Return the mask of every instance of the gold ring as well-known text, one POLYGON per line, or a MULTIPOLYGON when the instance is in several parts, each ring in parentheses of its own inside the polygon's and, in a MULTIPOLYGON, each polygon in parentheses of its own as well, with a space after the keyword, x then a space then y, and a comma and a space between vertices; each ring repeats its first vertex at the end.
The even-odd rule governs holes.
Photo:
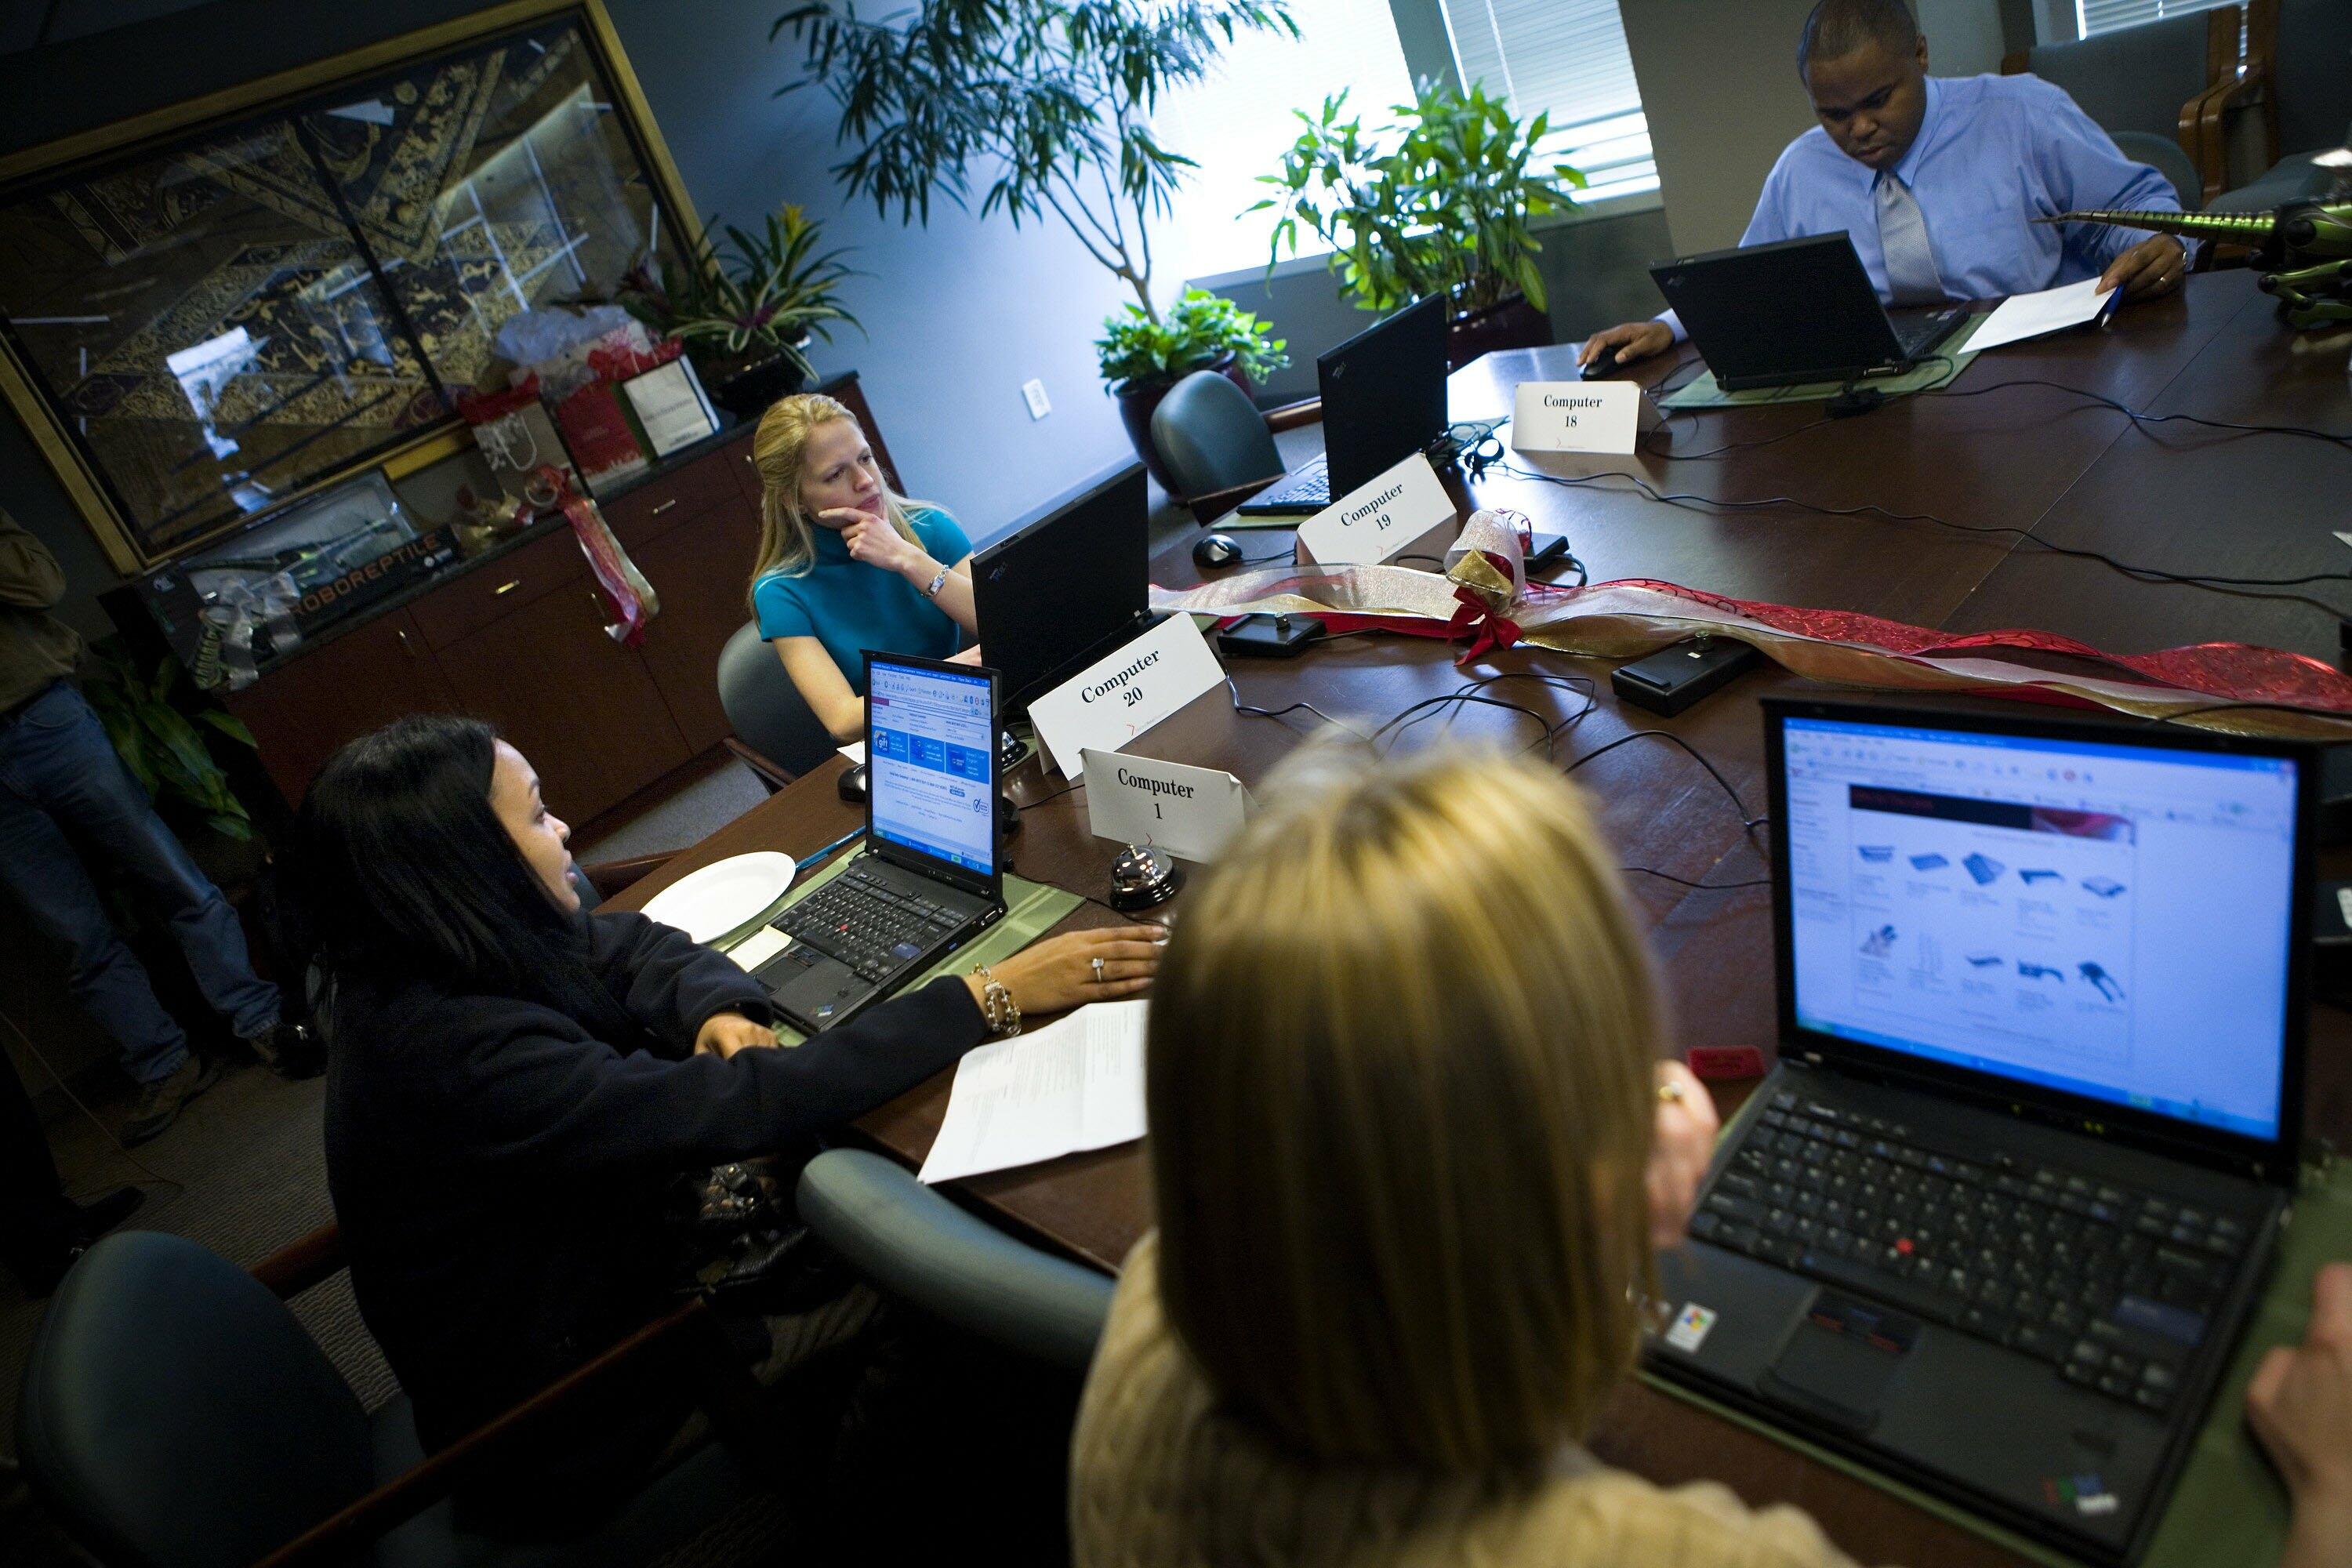
POLYGON ((1656 1089, 1657 1098, 1663 1102, 1680 1103, 1685 1098, 1683 1089, 1678 1082, 1670 1079, 1657 1083, 1656 1089))

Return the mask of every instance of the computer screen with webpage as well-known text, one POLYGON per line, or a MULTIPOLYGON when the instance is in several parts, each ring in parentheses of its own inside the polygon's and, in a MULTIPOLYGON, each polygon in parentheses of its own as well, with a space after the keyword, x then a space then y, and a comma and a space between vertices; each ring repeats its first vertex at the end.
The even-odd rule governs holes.
POLYGON ((2264 1140, 2277 1136, 2286 1026, 2297 791, 2296 763, 2278 758, 1785 715, 1781 733, 1794 1014, 1802 1028, 2264 1140))
POLYGON ((995 793, 992 772, 995 731, 992 679, 985 673, 940 670, 874 658, 869 661, 868 710, 870 828, 876 838, 912 849, 982 877, 993 874, 995 793))

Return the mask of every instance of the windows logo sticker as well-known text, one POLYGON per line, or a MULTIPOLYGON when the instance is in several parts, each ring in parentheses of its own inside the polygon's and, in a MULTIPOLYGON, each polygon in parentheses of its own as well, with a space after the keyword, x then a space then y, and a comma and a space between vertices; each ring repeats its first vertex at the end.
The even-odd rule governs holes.
POLYGON ((1687 1352, 1696 1352, 1720 1316, 1716 1310, 1693 1302, 1685 1305, 1664 1337, 1668 1346, 1687 1352))

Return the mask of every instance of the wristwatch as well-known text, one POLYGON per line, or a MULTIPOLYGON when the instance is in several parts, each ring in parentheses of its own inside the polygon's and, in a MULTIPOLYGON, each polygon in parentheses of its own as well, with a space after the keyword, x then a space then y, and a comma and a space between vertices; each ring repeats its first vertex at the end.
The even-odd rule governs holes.
POLYGON ((935 598, 943 586, 950 574, 950 569, 944 565, 922 591, 926 598, 935 598))

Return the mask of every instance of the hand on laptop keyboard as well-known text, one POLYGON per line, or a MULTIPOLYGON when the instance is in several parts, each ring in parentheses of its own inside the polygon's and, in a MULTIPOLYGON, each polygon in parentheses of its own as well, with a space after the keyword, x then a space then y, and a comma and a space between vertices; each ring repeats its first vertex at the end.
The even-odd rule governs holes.
POLYGON ((1692 1215, 1697 1191, 1711 1161, 1719 1121, 1709 1091, 1688 1068, 1677 1060, 1659 1063, 1655 1137, 1646 1178, 1654 1245, 1662 1248, 1679 1244, 1692 1215))

